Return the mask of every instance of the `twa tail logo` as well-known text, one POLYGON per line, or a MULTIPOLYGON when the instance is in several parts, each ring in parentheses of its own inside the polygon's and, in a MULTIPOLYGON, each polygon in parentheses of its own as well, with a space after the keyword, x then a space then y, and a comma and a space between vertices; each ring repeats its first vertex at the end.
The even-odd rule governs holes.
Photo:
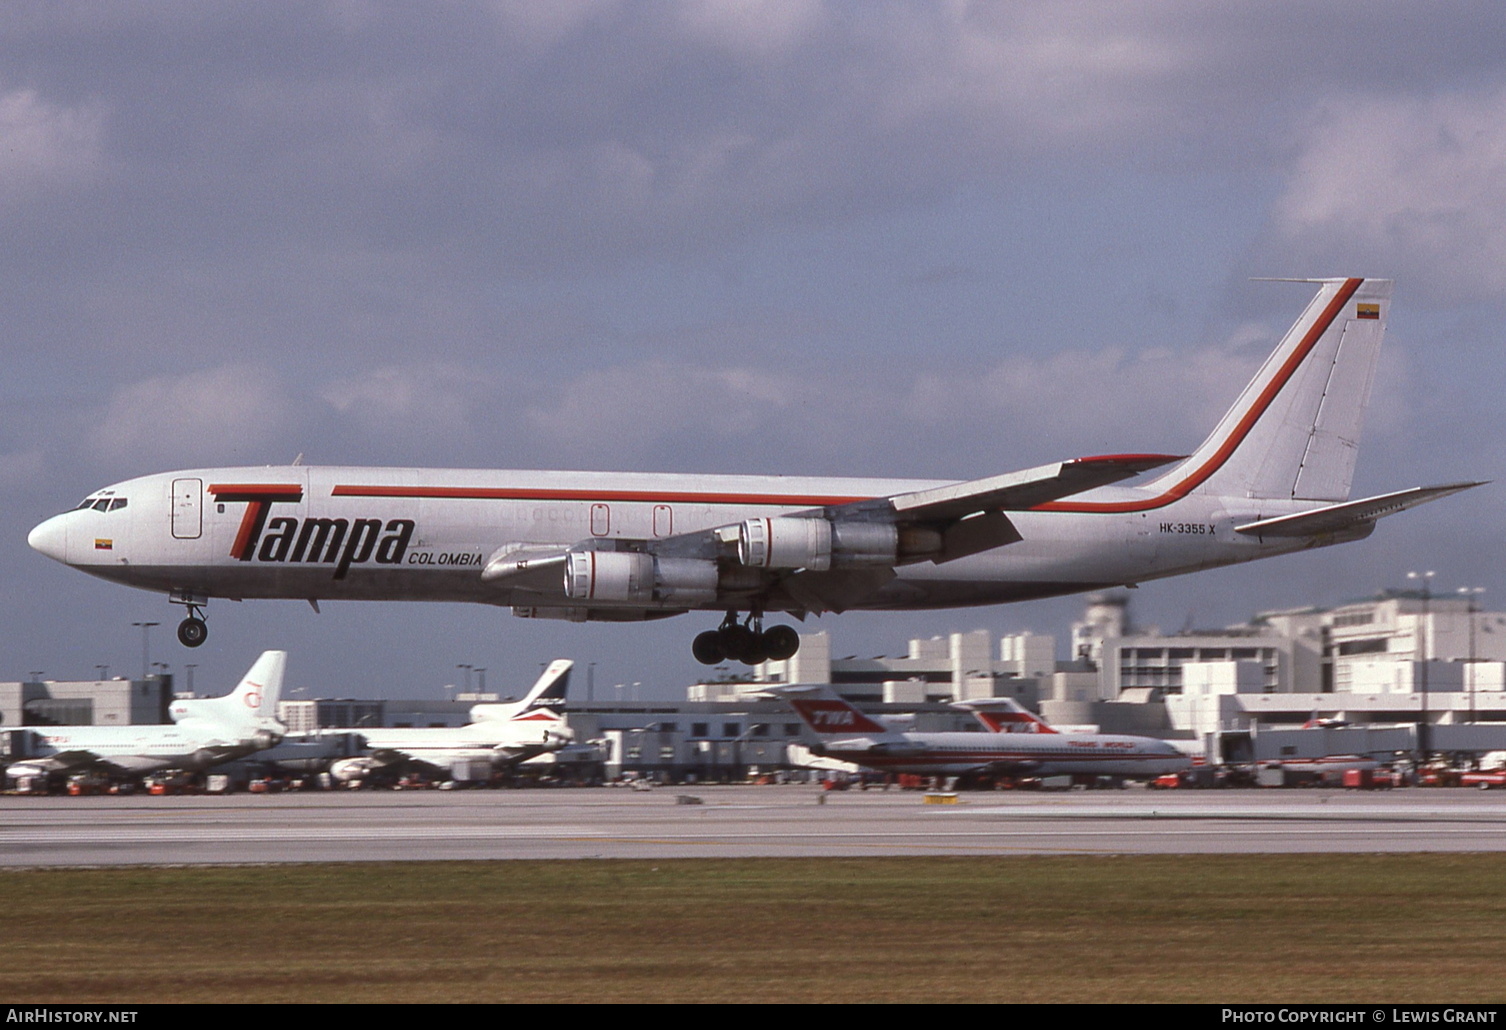
POLYGON ((824 734, 843 732, 884 733, 888 730, 841 699, 792 699, 790 704, 814 731, 824 734))

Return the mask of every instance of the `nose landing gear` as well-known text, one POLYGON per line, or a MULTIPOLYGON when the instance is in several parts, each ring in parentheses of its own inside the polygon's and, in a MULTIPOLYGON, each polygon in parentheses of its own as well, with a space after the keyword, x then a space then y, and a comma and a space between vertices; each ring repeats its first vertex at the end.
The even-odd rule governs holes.
POLYGON ((202 618, 194 614, 191 614, 180 622, 177 628, 177 635, 180 643, 187 647, 194 648, 201 646, 207 638, 207 624, 202 618))
POLYGON ((170 603, 183 605, 187 612, 186 617, 177 626, 177 635, 180 642, 184 647, 197 648, 207 640, 208 631, 206 622, 201 613, 208 598, 182 591, 173 591, 168 598, 170 603))
POLYGON ((769 661, 783 661, 792 657, 799 649, 799 636, 792 627, 785 625, 774 626, 765 631, 762 626, 762 616, 751 614, 744 623, 737 623, 736 612, 729 612, 718 629, 704 632, 695 637, 692 646, 693 655, 702 664, 715 665, 723 661, 732 660, 751 665, 769 661))

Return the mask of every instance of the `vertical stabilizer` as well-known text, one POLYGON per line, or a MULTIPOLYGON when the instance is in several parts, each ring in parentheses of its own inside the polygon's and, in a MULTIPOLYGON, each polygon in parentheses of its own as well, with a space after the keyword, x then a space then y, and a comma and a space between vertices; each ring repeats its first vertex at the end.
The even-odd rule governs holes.
POLYGON ((284 651, 270 650, 263 653, 230 694, 216 698, 178 700, 170 707, 170 715, 177 724, 190 720, 212 721, 229 726, 260 727, 263 720, 275 720, 283 682, 287 655, 284 651))
POLYGON ((1317 294, 1214 431, 1192 456, 1149 486, 1179 497, 1195 492, 1250 498, 1343 501, 1349 497, 1364 414, 1386 324, 1392 285, 1390 280, 1350 278, 1320 280, 1317 294))
POLYGON ((820 737, 867 737, 884 740, 905 740, 903 733, 868 716, 844 699, 831 686, 815 685, 798 685, 767 688, 764 693, 781 699, 788 703, 809 728, 820 737))
POLYGON ((473 722, 522 718, 529 712, 542 708, 559 709, 565 702, 573 664, 571 660, 558 659, 550 663, 521 702, 479 704, 472 707, 470 715, 473 722))

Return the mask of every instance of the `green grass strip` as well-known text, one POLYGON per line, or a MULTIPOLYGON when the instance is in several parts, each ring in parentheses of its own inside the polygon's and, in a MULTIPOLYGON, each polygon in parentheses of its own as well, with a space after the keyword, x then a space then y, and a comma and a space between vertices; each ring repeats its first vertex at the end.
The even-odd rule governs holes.
POLYGON ((0 1002, 467 1002, 778 1001, 1499 1002, 1506 998, 1506 854, 1411 854, 1407 855, 1316 855, 695 860, 365 864, 21 871, 0 876, 0 1002))

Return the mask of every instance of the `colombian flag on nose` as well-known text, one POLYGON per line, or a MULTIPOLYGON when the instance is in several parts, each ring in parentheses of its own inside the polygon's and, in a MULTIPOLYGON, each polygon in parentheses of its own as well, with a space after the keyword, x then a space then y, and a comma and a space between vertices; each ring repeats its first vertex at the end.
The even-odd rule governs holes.
POLYGON ((112 550, 113 542, 111 538, 95 538, 94 545, 96 550, 112 550))

